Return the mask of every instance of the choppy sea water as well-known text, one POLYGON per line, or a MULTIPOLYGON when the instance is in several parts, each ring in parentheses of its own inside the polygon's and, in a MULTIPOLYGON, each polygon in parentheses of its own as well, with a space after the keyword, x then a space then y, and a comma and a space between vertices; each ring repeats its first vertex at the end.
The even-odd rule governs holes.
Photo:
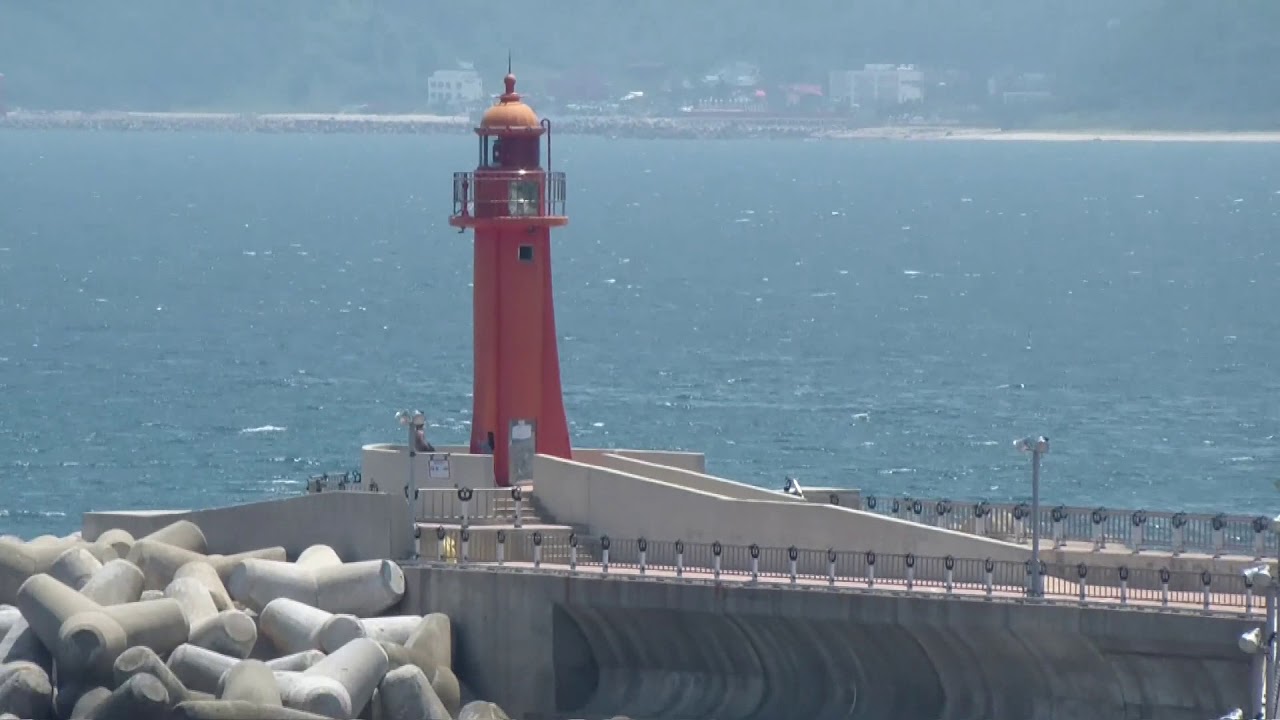
MULTIPOLYGON (((871 492, 1013 499, 1027 496, 1027 462, 1009 444, 1016 435, 1044 433, 1054 442, 1045 466, 1045 495, 1052 502, 1255 512, 1280 511, 1280 314, 1280 147, 1251 145, 619 141, 567 136, 556 139, 554 162, 569 175, 570 226, 556 235, 554 263, 563 372, 572 431, 578 446, 660 447, 705 450, 712 472, 771 487, 791 473, 804 483, 862 487, 871 492)), ((69 532, 85 509, 202 507, 300 491, 308 473, 358 467, 361 443, 399 440, 394 411, 413 406, 429 412, 432 440, 464 442, 470 408, 470 242, 447 227, 452 173, 475 163, 471 137, 285 136, 0 132, 0 533, 69 532)))

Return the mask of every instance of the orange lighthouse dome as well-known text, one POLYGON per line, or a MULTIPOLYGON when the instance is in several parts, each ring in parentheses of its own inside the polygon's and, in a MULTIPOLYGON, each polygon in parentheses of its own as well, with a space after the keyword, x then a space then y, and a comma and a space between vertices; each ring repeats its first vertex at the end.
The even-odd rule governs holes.
POLYGON ((539 128, 539 120, 532 108, 522 102, 521 97, 515 90, 516 77, 510 73, 504 78, 505 88, 505 93, 499 98, 499 102, 485 111, 480 124, 482 128, 492 129, 507 128, 530 129, 539 128))

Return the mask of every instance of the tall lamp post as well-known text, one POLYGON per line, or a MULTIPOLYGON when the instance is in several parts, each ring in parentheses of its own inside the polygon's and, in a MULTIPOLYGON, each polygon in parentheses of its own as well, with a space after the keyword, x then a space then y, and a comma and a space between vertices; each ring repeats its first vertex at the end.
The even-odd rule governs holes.
POLYGON ((416 523, 416 502, 418 495, 415 474, 416 442, 417 432, 425 426, 425 415, 420 411, 400 410, 396 415, 397 421, 407 429, 407 448, 408 466, 407 483, 405 487, 405 496, 407 501, 409 526, 411 537, 411 559, 418 558, 416 523))
POLYGON ((1014 441, 1014 446, 1020 451, 1029 453, 1032 458, 1032 499, 1031 508, 1032 530, 1032 588, 1030 593, 1032 597, 1043 597, 1043 581, 1040 562, 1040 544, 1041 522, 1039 505, 1040 489, 1040 475, 1041 457, 1049 451, 1049 439, 1043 435, 1036 438, 1023 438, 1014 441))

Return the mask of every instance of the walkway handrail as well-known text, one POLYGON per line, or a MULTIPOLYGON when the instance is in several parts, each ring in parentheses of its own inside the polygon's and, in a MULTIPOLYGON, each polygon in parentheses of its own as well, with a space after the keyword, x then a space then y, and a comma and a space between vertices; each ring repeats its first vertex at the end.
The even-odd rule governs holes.
POLYGON ((422 523, 445 523, 467 525, 478 521, 490 523, 494 521, 519 524, 522 506, 531 498, 532 490, 518 486, 502 487, 470 488, 463 486, 444 488, 419 488, 419 500, 416 521, 422 523))
MULTIPOLYGON (((659 571, 679 577, 710 579, 732 578, 754 582, 771 579, 785 584, 850 589, 929 590, 936 594, 977 596, 994 599, 1000 595, 1025 596, 1031 586, 1032 562, 850 551, 768 547, 670 541, 533 533, 479 532, 441 527, 422 533, 421 557, 428 561, 503 565, 519 561, 540 568, 605 574, 623 569, 642 574, 659 571)), ((1037 602, 1118 605, 1249 616, 1262 607, 1262 594, 1245 575, 1178 570, 1041 562, 1046 596, 1037 602)))
MULTIPOLYGON (((1042 537, 1049 542, 1083 541, 1093 543, 1098 550, 1109 544, 1117 544, 1132 550, 1161 550, 1175 553, 1192 552, 1214 555, 1235 554, 1257 558, 1276 557, 1280 552, 1280 538, 1270 517, 1238 515, 1042 504, 1039 518, 1042 537)), ((989 537, 1023 541, 1030 537, 1032 526, 1029 503, 994 503, 933 498, 863 495, 861 509, 920 523, 989 537)))

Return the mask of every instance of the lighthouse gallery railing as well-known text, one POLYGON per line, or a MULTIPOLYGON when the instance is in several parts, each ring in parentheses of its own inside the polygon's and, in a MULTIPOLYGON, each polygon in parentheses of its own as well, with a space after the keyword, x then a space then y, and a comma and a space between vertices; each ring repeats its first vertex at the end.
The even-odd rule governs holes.
POLYGON ((453 177, 453 217, 557 217, 565 215, 566 177, 563 172, 534 170, 508 171, 485 171, 475 172, 454 172, 453 177))

